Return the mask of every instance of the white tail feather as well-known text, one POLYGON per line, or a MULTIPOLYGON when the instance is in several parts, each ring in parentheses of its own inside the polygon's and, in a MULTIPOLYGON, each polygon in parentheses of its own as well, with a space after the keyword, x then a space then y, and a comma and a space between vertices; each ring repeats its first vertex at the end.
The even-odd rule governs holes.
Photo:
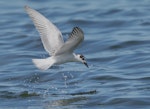
POLYGON ((44 59, 32 59, 32 61, 38 69, 42 70, 46 70, 54 64, 53 59, 52 61, 51 57, 44 59))

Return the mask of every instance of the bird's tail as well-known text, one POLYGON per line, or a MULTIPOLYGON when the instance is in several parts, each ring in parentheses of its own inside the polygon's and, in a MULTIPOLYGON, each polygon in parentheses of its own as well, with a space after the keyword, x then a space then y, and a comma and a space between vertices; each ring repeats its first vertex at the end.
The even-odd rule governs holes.
POLYGON ((54 62, 51 58, 50 56, 49 58, 43 59, 32 59, 32 61, 38 69, 42 70, 46 70, 51 67, 54 63, 54 62))

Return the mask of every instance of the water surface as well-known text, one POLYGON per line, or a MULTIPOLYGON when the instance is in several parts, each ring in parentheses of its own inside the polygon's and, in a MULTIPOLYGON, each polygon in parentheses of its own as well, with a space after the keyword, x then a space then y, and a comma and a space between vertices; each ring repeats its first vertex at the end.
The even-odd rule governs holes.
POLYGON ((12 0, 10 4, 8 0, 0 1, 0 14, 1 18, 0 23, 0 67, 1 65, 0 74, 0 108, 3 109, 61 109, 139 109, 137 108, 145 109, 149 109, 150 105, 150 28, 150 0, 138 0, 134 1, 128 0, 100 0, 73 1, 65 0, 58 1, 54 0, 46 0, 42 1, 38 0, 24 0, 20 1, 12 0), (48 56, 43 47, 38 33, 35 29, 32 22, 24 10, 25 4, 37 10, 53 22, 61 30, 64 37, 66 39, 74 26, 78 26, 83 29, 85 36, 85 40, 75 52, 78 53, 84 54, 87 59, 90 68, 87 68, 83 65, 79 63, 69 63, 58 66, 55 66, 44 72, 39 70, 32 64, 31 59, 34 58, 46 58, 48 56))

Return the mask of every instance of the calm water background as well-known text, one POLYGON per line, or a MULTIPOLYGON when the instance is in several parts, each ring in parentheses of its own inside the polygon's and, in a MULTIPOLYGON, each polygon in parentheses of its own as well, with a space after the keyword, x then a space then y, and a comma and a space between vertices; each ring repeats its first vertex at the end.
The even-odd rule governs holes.
POLYGON ((68 0, 63 0, 59 1, 53 0, 1 0, 0 3, 0 61, 0 109, 141 109, 150 109, 150 0, 78 0, 74 1, 68 0), (69 63, 58 66, 55 66, 48 70, 43 72, 34 67, 31 61, 32 58, 46 58, 48 55, 43 48, 39 35, 35 29, 32 22, 24 10, 26 4, 40 12, 49 19, 62 31, 63 35, 66 39, 74 26, 78 26, 82 28, 85 34, 85 40, 79 48, 74 52, 84 54, 87 59, 90 68, 87 68, 83 65, 79 63, 69 63))

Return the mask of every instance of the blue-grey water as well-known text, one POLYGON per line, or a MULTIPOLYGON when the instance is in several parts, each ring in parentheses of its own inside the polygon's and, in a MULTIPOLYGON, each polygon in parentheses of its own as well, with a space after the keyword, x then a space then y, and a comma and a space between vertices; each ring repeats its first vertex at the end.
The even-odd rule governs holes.
POLYGON ((55 0, 1 0, 0 3, 0 76, 0 109, 150 109, 150 0, 71 0, 63 0, 59 1, 55 0), (87 68, 83 65, 79 63, 69 63, 57 66, 54 66, 46 71, 41 71, 36 68, 31 61, 32 58, 46 58, 48 55, 43 47, 38 33, 29 17, 24 10, 24 5, 28 5, 41 13, 49 19, 61 30, 64 37, 66 39, 74 26, 78 26, 83 29, 85 36, 85 40, 75 52, 78 53, 84 54, 87 59, 90 68, 87 68))

